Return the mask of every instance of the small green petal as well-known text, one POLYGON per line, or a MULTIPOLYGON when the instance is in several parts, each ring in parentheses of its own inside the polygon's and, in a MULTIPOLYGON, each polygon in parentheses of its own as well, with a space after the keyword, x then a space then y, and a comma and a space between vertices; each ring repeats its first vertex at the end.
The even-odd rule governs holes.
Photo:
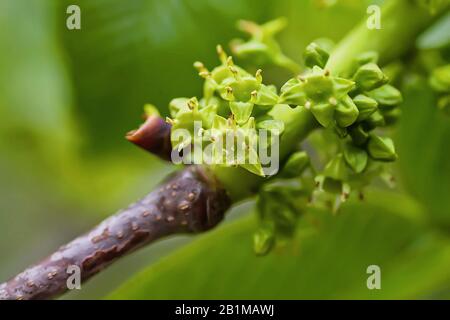
POLYGON ((374 63, 370 63, 360 66, 354 75, 354 79, 358 88, 363 91, 367 91, 375 89, 387 83, 388 79, 387 78, 379 67, 374 63))
POLYGON ((326 65, 327 62, 329 57, 329 53, 318 45, 317 43, 313 42, 306 47, 304 54, 305 65, 311 68, 316 65, 322 68, 326 65))

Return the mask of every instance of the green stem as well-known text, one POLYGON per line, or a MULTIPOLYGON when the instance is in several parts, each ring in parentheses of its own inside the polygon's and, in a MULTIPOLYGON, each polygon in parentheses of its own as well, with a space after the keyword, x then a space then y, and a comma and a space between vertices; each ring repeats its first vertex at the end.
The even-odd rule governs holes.
POLYGON ((413 47, 417 36, 446 10, 440 12, 433 15, 410 0, 387 0, 381 11, 380 22, 381 29, 374 29, 370 30, 367 25, 367 19, 365 19, 352 31, 338 45, 334 50, 326 66, 332 72, 338 75, 344 73, 351 68, 352 60, 361 53, 369 51, 378 51, 380 58, 380 64, 384 64, 392 60, 401 56, 406 52, 413 47))

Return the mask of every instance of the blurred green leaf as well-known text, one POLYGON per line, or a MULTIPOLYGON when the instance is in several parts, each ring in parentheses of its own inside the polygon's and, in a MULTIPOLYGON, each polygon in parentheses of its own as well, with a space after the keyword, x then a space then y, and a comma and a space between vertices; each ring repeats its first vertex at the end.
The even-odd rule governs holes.
POLYGON ((417 47, 420 49, 437 49, 447 47, 450 43, 450 31, 449 33, 450 25, 450 12, 441 18, 431 27, 422 34, 417 40, 417 47))
POLYGON ((437 108, 437 100, 435 95, 429 87, 425 79, 415 79, 403 90, 404 96, 404 102, 402 106, 402 116, 396 136, 396 143, 399 159, 397 166, 406 189, 425 205, 430 216, 437 224, 441 223, 443 228, 450 227, 450 199, 449 195, 450 185, 450 150, 449 146, 450 136, 450 119, 437 108))
POLYGON ((77 96, 76 115, 86 135, 85 148, 91 154, 95 152, 113 152, 121 147, 117 142, 129 130, 137 126, 144 104, 151 103, 160 109, 163 115, 167 113, 167 105, 173 97, 200 95, 202 88, 202 81, 193 67, 193 62, 200 59, 208 68, 218 63, 215 48, 218 43, 225 45, 237 32, 234 24, 239 18, 246 17, 257 20, 265 19, 272 2, 262 7, 257 0, 233 0, 224 2, 216 0, 198 1, 166 0, 139 0, 133 1, 111 0, 80 0, 76 1, 68 0, 61 3, 61 21, 65 21, 65 7, 69 4, 78 4, 81 9, 82 29, 74 31, 63 29, 62 34, 72 66, 75 90, 77 96))
POLYGON ((376 298, 424 298, 448 286, 450 282, 450 242, 431 232, 424 232, 416 218, 420 211, 413 202, 401 196, 376 192, 368 196, 369 204, 354 203, 344 207, 341 214, 334 216, 326 212, 312 211, 304 216, 295 240, 285 247, 276 249, 266 257, 255 257, 251 247, 251 234, 256 228, 255 217, 246 218, 233 224, 209 233, 140 273, 115 291, 109 298, 118 299, 252 299, 376 298), (368 265, 378 265, 381 269, 381 290, 368 290, 366 286, 368 276, 366 272, 368 265), (384 198, 383 203, 378 203, 380 198, 384 198))

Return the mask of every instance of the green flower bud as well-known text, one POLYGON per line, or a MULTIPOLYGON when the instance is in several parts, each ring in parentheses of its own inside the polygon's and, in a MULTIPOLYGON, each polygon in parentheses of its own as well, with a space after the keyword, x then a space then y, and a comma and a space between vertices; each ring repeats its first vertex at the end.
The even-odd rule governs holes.
POLYGON ((374 63, 369 63, 362 66, 355 72, 354 79, 358 88, 363 91, 367 91, 372 90, 381 86, 388 82, 387 78, 379 67, 374 63))
POLYGON ((252 112, 253 108, 253 103, 245 102, 234 102, 232 101, 229 103, 231 111, 234 117, 234 118, 238 124, 243 124, 247 122, 252 112))
POLYGON ((346 144, 344 151, 344 156, 347 163, 353 170, 354 172, 359 173, 360 173, 366 168, 368 160, 368 156, 366 151, 350 144, 346 144))
POLYGON ((399 90, 394 87, 387 84, 368 92, 365 94, 377 101, 380 109, 388 109, 399 104, 403 101, 402 96, 399 90))
POLYGON ((373 51, 368 51, 359 55, 356 59, 356 63, 360 66, 370 63, 374 63, 375 64, 378 62, 379 56, 377 52, 373 51))
POLYGON ((304 55, 305 64, 306 66, 311 68, 316 65, 322 68, 326 65, 327 62, 329 57, 329 53, 322 48, 317 44, 317 43, 313 42, 307 46, 305 50, 304 55))
POLYGON ((381 137, 371 133, 369 140, 367 148, 368 148, 368 152, 371 157, 376 160, 383 161, 395 161, 398 157, 395 151, 394 143, 390 138, 386 137, 381 137))
POLYGON ((218 87, 219 92, 221 96, 224 100, 231 101, 237 100, 238 101, 250 101, 252 98, 252 92, 256 91, 261 87, 261 83, 256 80, 253 76, 245 77, 235 76, 237 77, 231 77, 224 79, 218 87))
POLYGON ((289 177, 290 178, 300 176, 303 171, 309 166, 310 162, 310 161, 309 157, 305 151, 299 151, 294 153, 289 157, 289 158, 283 168, 281 175, 285 177, 289 177))
POLYGON ((369 118, 368 118, 362 122, 363 128, 367 131, 369 131, 374 129, 377 127, 381 127, 386 125, 384 124, 386 124, 383 116, 379 110, 377 110, 377 111, 370 115, 369 118))
POLYGON ((275 35, 284 28, 287 23, 286 18, 280 18, 268 22, 262 25, 259 25, 251 21, 242 20, 238 22, 238 28, 242 31, 247 33, 250 35, 250 39, 246 42, 240 39, 235 39, 231 42, 231 46, 233 53, 240 57, 250 59, 257 64, 272 63, 288 69, 296 73, 299 71, 299 66, 291 59, 284 55, 278 43, 275 38, 275 35))
POLYGON ((352 99, 347 95, 340 101, 336 107, 335 112, 335 117, 337 124, 341 127, 347 127, 354 123, 357 120, 359 113, 357 106, 354 104, 352 99))
POLYGON ((322 126, 326 127, 330 127, 334 122, 334 118, 335 106, 332 105, 328 103, 324 103, 324 104, 313 105, 310 109, 315 118, 322 126))
POLYGON ((356 120, 361 121, 367 119, 370 115, 374 113, 377 109, 378 104, 377 101, 371 98, 361 94, 360 94, 353 98, 353 101, 357 107, 359 111, 358 119, 356 120))
POLYGON ((302 87, 305 92, 307 97, 314 102, 319 103, 327 101, 330 97, 334 95, 335 90, 333 80, 327 72, 316 66, 312 70, 312 72, 306 76, 300 78, 300 80, 302 87))
POLYGON ((399 108, 394 108, 394 109, 386 111, 387 112, 382 112, 384 120, 386 125, 392 125, 396 123, 399 119, 401 115, 401 109, 399 108))
POLYGON ((430 78, 430 84, 434 90, 435 90, 439 92, 450 92, 450 64, 434 69, 430 78))
POLYGON ((333 85, 333 89, 334 93, 333 94, 334 98, 338 99, 338 100, 345 96, 346 95, 355 88, 355 82, 344 78, 334 77, 332 79, 333 85))
POLYGON ((361 125, 356 125, 358 126, 353 126, 348 129, 350 135, 354 144, 358 146, 360 146, 364 145, 367 141, 369 137, 369 134, 365 131, 361 125))
POLYGON ((273 228, 269 228, 268 227, 264 228, 261 228, 254 234, 253 239, 253 245, 255 254, 259 256, 263 256, 269 253, 273 247, 275 243, 275 237, 273 228))

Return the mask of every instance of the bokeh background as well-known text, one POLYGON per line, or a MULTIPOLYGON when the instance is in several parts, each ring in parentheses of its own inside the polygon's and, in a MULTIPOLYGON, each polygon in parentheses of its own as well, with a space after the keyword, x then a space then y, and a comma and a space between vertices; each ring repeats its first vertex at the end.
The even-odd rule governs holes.
MULTIPOLYGON (((123 134, 140 124, 143 104, 152 102, 166 115, 168 102, 174 97, 200 95, 202 82, 192 67, 193 61, 200 60, 210 67, 216 64, 215 45, 220 43, 226 46, 231 39, 243 36, 235 28, 236 21, 241 18, 262 22, 281 16, 288 17, 289 26, 279 35, 284 51, 295 60, 300 61, 303 48, 314 39, 324 36, 338 41, 365 16, 369 1, 353 0, 336 1, 292 0, 71 0, 0 0, 0 283, 124 206, 147 193, 173 168, 126 142, 123 134), (81 7, 81 30, 66 30, 66 7, 75 3, 81 7)), ((260 259, 253 256, 251 238, 255 226, 252 201, 239 205, 218 229, 197 238, 182 236, 170 238, 121 260, 78 290, 65 295, 66 299, 115 297, 123 298, 450 298, 450 120, 436 110, 435 99, 424 78, 417 76, 404 88, 403 119, 394 132, 400 158, 395 168, 397 187, 391 190, 377 184, 369 191, 366 201, 346 204, 338 216, 318 211, 308 212, 300 224, 296 238, 284 248, 260 259), (380 265, 382 272, 382 290, 369 291, 366 286, 366 267, 372 264, 380 265)), ((275 83, 280 83, 288 77, 280 70, 268 68, 265 77, 275 83)))

